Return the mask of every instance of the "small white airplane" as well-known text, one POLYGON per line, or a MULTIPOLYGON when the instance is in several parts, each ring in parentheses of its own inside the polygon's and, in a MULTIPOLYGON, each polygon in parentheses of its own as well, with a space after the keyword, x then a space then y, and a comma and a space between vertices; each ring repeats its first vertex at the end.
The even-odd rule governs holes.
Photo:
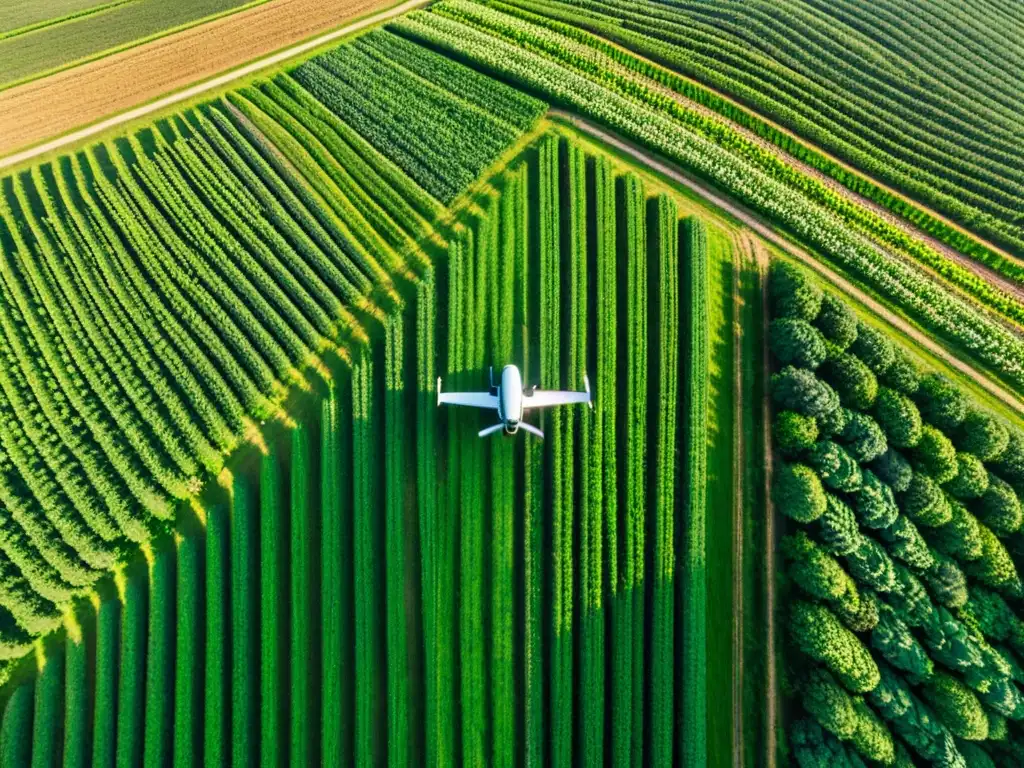
POLYGON ((582 376, 586 392, 541 390, 535 387, 523 388, 520 370, 514 365, 506 365, 501 372, 500 384, 495 386, 492 367, 490 375, 490 390, 486 392, 442 393, 440 376, 437 381, 438 406, 443 404, 458 405, 497 410, 499 423, 479 431, 479 437, 485 437, 504 429, 507 434, 515 434, 520 427, 543 440, 544 435, 542 431, 522 420, 525 409, 530 409, 582 403, 587 403, 592 410, 593 406, 587 375, 582 376))

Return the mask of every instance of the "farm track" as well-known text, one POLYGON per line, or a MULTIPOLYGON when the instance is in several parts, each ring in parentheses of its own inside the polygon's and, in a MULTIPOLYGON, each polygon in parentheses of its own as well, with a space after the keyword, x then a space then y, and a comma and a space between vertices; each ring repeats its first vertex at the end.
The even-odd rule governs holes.
POLYGON ((420 6, 426 0, 410 0, 337 29, 337 23, 387 5, 383 0, 280 0, 216 20, 48 77, 0 92, 0 154, 14 153, 0 160, 0 170, 17 165, 222 87, 229 83, 420 6))
POLYGON ((822 262, 806 250, 796 245, 773 229, 771 225, 745 207, 728 199, 708 185, 690 176, 676 166, 661 160, 654 154, 576 115, 553 109, 550 114, 565 121, 579 130, 613 147, 662 175, 688 188, 752 229, 760 236, 784 251, 788 255, 825 278, 836 288, 852 297, 918 344, 966 376, 971 378, 991 395, 1015 410, 1024 409, 1024 402, 977 368, 962 360, 949 350, 822 262))

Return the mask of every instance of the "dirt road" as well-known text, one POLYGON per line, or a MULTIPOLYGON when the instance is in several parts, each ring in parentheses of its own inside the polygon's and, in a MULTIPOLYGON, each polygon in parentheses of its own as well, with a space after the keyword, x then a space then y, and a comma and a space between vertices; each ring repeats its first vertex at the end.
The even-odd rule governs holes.
POLYGON ((318 47, 326 43, 423 5, 427 0, 409 0, 336 30, 339 23, 390 5, 393 0, 278 0, 256 7, 0 93, 0 156, 28 146, 32 148, 0 159, 1 170, 86 139, 101 132, 194 97, 318 47), (326 30, 334 30, 313 39, 306 39, 326 30))
POLYGON ((828 280, 831 285, 852 297, 892 325, 917 344, 973 380, 990 394, 1015 410, 1024 409, 1024 401, 1010 393, 982 372, 960 359, 940 344, 843 277, 833 271, 810 253, 789 241, 753 212, 737 203, 727 199, 707 185, 683 172, 678 168, 660 161, 649 152, 580 117, 553 109, 551 115, 615 148, 662 175, 690 189, 746 225, 764 239, 783 250, 789 255, 828 280))

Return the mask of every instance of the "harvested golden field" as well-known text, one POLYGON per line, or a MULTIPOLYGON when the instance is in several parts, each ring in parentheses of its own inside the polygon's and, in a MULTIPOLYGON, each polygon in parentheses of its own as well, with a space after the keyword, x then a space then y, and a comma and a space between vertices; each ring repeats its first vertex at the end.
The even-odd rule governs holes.
POLYGON ((341 25, 346 20, 392 4, 387 0, 277 0, 48 77, 0 93, 0 155, 7 154, 146 102, 341 25))

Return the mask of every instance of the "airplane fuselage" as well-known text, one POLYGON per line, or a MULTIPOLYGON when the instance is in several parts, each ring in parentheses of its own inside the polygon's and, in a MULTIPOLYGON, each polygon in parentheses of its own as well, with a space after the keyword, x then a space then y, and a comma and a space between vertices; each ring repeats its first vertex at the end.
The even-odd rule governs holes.
POLYGON ((523 416, 523 393, 522 378, 518 367, 514 365, 506 365, 501 372, 500 382, 498 390, 498 409, 499 419, 504 422, 506 434, 516 434, 523 416))

